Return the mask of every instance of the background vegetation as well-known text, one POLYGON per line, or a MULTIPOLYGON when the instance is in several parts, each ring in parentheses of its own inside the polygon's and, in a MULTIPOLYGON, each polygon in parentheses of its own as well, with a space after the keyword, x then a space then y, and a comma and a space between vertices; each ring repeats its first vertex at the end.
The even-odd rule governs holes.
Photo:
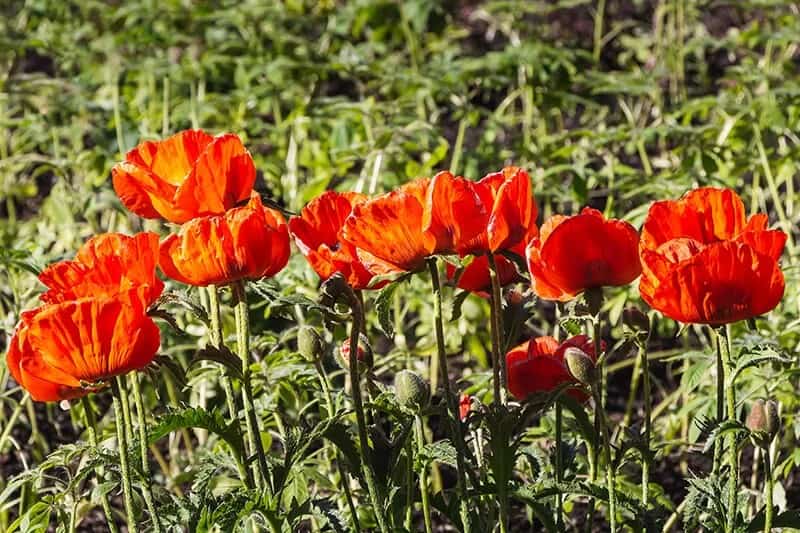
MULTIPOLYGON (((254 156, 259 173, 258 188, 282 207, 295 212, 325 188, 376 193, 445 168, 475 179, 510 162, 530 170, 542 218, 591 205, 639 226, 651 199, 676 198, 693 186, 709 184, 736 188, 752 212, 767 211, 774 225, 791 234, 783 264, 788 286, 783 304, 742 340, 742 346, 775 351, 773 362, 746 369, 740 377, 742 406, 758 395, 781 400, 785 427, 776 445, 777 506, 800 500, 798 391, 798 252, 800 112, 800 3, 784 0, 560 0, 404 0, 166 1, 4 0, 0 6, 0 349, 8 341, 21 311, 33 306, 41 289, 33 274, 46 263, 70 257, 86 238, 101 231, 165 230, 125 212, 110 187, 110 167, 134 144, 191 127, 239 133, 254 156)), ((81 479, 77 459, 87 451, 75 444, 83 428, 78 413, 25 400, 4 367, 0 371, 0 530, 38 531, 68 515, 84 516, 92 487, 81 479)), ((650 344, 655 393, 654 418, 658 501, 667 517, 690 495, 711 490, 691 475, 707 469, 699 420, 714 413, 714 386, 708 331, 658 320, 650 344)), ((313 366, 294 353, 295 323, 314 319, 318 279, 297 253, 275 281, 257 284, 251 310, 261 371, 256 400, 268 433, 285 445, 311 402, 321 398, 313 366)), ((182 430, 163 438, 157 472, 175 524, 208 523, 224 484, 213 450, 220 438, 203 430, 182 430)), ((212 406, 220 402, 216 368, 191 363, 195 350, 207 342, 203 323, 188 309, 175 313, 182 333, 165 327, 166 351, 147 397, 154 417, 163 417, 169 405, 212 406)), ((425 375, 434 347, 429 293, 423 281, 412 281, 390 298, 390 316, 396 327, 391 339, 370 314, 370 336, 377 353, 375 373, 380 380, 409 365, 425 375)), ((447 327, 460 387, 479 397, 489 392, 487 303, 472 295, 447 327)), ((634 349, 624 344, 620 315, 626 305, 642 305, 635 287, 609 292, 606 307, 613 328, 604 333, 613 344, 608 404, 622 444, 626 427, 637 423, 638 402, 630 400, 634 349)), ((290 471, 294 498, 311 502, 303 511, 302 528, 327 527, 323 498, 339 489, 320 466, 324 453, 304 453, 290 471)), ((547 461, 553 416, 546 412, 529 425, 523 442, 547 461)), ((553 331, 553 305, 529 305, 530 316, 519 338, 553 331)), ((512 524, 524 531, 531 510, 516 500, 512 524)), ((103 531, 97 510, 81 523, 85 531, 103 531)), ((760 487, 755 476, 749 500, 755 506, 760 487)), ((753 447, 745 448, 746 485, 753 447)), ((345 336, 340 327, 329 340, 338 344, 345 336)), ((233 316, 226 316, 226 334, 233 335, 233 316)), ((573 471, 586 467, 578 452, 573 471)), ((113 428, 106 417, 103 432, 110 437, 113 428)), ((635 486, 637 469, 630 467, 630 483, 635 486)), ((198 292, 182 294, 199 304, 198 292)))

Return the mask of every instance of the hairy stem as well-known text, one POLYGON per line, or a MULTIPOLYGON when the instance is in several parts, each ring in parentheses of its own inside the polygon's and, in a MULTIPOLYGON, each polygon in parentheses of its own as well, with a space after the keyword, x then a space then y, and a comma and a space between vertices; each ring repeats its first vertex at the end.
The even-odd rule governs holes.
MULTIPOLYGON (((210 324, 209 335, 212 345, 217 348, 223 347, 223 337, 219 299, 219 291, 217 285, 212 285, 208 287, 209 303, 209 314, 210 324)), ((228 376, 224 375, 220 378, 221 385, 226 397, 226 402, 230 417, 234 419, 238 418, 238 410, 230 379, 228 376)))
MULTIPOLYGON (((727 516, 726 533, 732 533, 735 527, 737 511, 736 507, 737 499, 739 470, 738 465, 738 451, 736 434, 732 433, 730 437, 728 454, 729 478, 727 505, 727 516)), ((729 326, 723 326, 718 329, 718 341, 723 361, 732 380, 725 387, 728 421, 737 422, 735 399, 734 369, 731 357, 730 332, 729 326)))
POLYGON ((265 488, 271 492, 271 483, 265 454, 260 435, 260 431, 253 401, 253 396, 250 378, 249 329, 249 323, 248 308, 245 289, 243 282, 239 281, 232 286, 234 296, 237 333, 238 340, 237 344, 238 352, 242 365, 242 387, 249 453, 257 455, 254 467, 255 484, 257 488, 265 488))
POLYGON ((768 446, 763 450, 764 462, 764 474, 765 478, 764 485, 765 512, 764 533, 768 533, 772 531, 773 513, 773 487, 774 483, 771 464, 770 451, 768 446))
POLYGON ((646 450, 642 462, 642 503, 644 508, 647 509, 649 498, 649 473, 650 467, 651 417, 651 388, 646 340, 639 347, 640 364, 643 381, 644 424, 643 434, 644 444, 646 450))
POLYGON ((562 424, 562 407, 560 401, 557 400, 555 406, 555 475, 556 481, 559 485, 558 491, 556 495, 556 527, 557 531, 563 531, 563 496, 560 485, 563 476, 562 424))
POLYGON ((113 393, 113 406, 115 417, 119 456, 123 490, 123 500, 127 519, 128 531, 132 533, 138 533, 138 526, 135 519, 132 488, 130 468, 128 458, 128 440, 126 436, 125 419, 123 408, 122 398, 126 397, 121 385, 122 377, 117 377, 112 381, 113 393))
POLYGON ((504 355, 502 352, 503 342, 502 300, 501 289, 495 259, 492 253, 487 254, 492 289, 490 301, 491 303, 491 330, 493 361, 493 374, 494 394, 495 402, 499 402, 504 405, 507 403, 506 374, 506 363, 504 355))
POLYGON ((437 349, 437 356, 441 378, 444 388, 444 393, 449 413, 449 421, 451 438, 457 451, 456 457, 457 461, 457 495, 460 505, 460 515, 465 533, 471 533, 471 522, 469 514, 469 504, 466 493, 466 484, 464 460, 466 456, 466 448, 459 415, 459 411, 455 396, 450 385, 442 315, 442 294, 437 263, 435 258, 427 259, 434 296, 434 321, 437 349))
MULTIPOLYGON (((428 475, 427 468, 425 465, 420 472, 419 481, 419 486, 421 495, 422 509, 426 533, 432 533, 432 528, 431 515, 428 491, 428 475)), ((415 415, 415 437, 417 445, 417 449, 418 453, 422 453, 425 445, 425 439, 421 415, 415 415)))
MULTIPOLYGON (((87 434, 90 445, 94 448, 98 447, 96 424, 96 419, 90 402, 86 396, 81 398, 81 404, 84 411, 87 434)), ((119 530, 113 517, 113 513, 107 493, 100 494, 101 503, 109 529, 111 533, 119 533, 119 530)), ((103 476, 102 467, 98 467, 95 469, 98 480, 103 476)))
POLYGON ((138 374, 133 373, 130 377, 132 383, 134 403, 136 410, 137 421, 139 434, 139 444, 143 479, 142 488, 142 492, 149 515, 150 514, 154 533, 161 533, 162 529, 158 515, 156 511, 151 488, 151 478, 147 448, 147 441, 146 418, 138 374))
POLYGON ((353 405, 356 417, 359 439, 359 447, 364 477, 367 485, 368 492, 374 511, 379 530, 383 533, 389 532, 385 519, 383 501, 373 469, 371 448, 368 441, 366 420, 361 392, 359 371, 358 354, 359 339, 363 320, 363 312, 359 299, 350 288, 348 298, 353 317, 349 341, 350 351, 349 372, 351 383, 353 405))

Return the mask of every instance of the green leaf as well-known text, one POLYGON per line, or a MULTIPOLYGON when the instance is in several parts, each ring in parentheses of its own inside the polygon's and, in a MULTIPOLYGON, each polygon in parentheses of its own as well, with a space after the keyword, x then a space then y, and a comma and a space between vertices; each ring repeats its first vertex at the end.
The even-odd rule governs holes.
POLYGON ((187 428, 201 428, 217 435, 225 441, 239 458, 244 457, 244 447, 237 420, 227 422, 219 410, 209 411, 194 407, 188 407, 182 409, 174 410, 158 417, 156 424, 150 428, 148 436, 148 444, 153 444, 166 435, 177 430, 187 428))
POLYGON ((383 332, 387 337, 392 338, 394 333, 394 327, 392 313, 393 301, 393 297, 399 284, 397 283, 391 283, 380 290, 374 301, 374 305, 380 327, 383 332))

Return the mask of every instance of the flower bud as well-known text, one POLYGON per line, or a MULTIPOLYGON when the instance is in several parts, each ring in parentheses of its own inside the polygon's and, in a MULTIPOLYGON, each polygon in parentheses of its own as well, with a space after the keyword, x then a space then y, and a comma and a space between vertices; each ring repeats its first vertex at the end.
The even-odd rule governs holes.
POLYGON ((346 280, 341 273, 337 272, 328 278, 321 286, 320 290, 322 303, 329 306, 333 305, 339 298, 343 294, 350 290, 346 280))
POLYGON ((597 373, 595 363, 589 355, 579 348, 571 346, 564 351, 564 357, 570 374, 579 382, 585 385, 594 385, 597 380, 597 373))
POLYGON ((409 370, 402 370, 395 375, 394 383, 397 397, 400 404, 409 409, 416 412, 427 407, 430 401, 430 388, 427 382, 419 375, 409 370))
POLYGON ((746 420, 746 427, 753 432, 766 432, 766 423, 765 402, 761 399, 757 399, 752 404, 746 420))
POLYGON ((310 326, 301 326, 298 331, 297 338, 298 352, 307 360, 311 362, 320 361, 324 353, 324 343, 318 331, 314 328, 310 326))
POLYGON ((767 433, 772 437, 776 436, 780 430, 781 427, 781 423, 779 411, 779 406, 777 402, 769 400, 764 403, 765 420, 766 422, 765 426, 767 433))
MULTIPOLYGON (((366 337, 361 333, 359 340, 356 356, 359 364, 360 370, 363 370, 362 366, 371 370, 373 363, 373 353, 366 337)), ((348 337, 340 346, 338 352, 338 360, 343 369, 349 369, 352 356, 351 353, 350 340, 348 337)))

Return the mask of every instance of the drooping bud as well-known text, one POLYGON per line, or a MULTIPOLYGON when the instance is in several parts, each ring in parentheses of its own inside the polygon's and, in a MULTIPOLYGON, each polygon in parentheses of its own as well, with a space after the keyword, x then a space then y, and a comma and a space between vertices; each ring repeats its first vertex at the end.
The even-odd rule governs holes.
MULTIPOLYGON (((362 367, 371 369, 373 365, 373 353, 371 348, 365 335, 360 334, 356 355, 360 369, 362 367)), ((340 346, 338 352, 338 360, 343 369, 349 369, 352 357, 349 337, 340 346)))
POLYGON ((400 404, 414 412, 418 412, 428 406, 430 399, 430 388, 427 382, 419 375, 409 370, 402 370, 395 375, 394 383, 397 397, 400 404))
POLYGON ((298 331, 297 338, 298 352, 308 361, 313 362, 321 360, 324 353, 324 343, 319 333, 316 328, 309 326, 301 326, 298 331))
POLYGON ((343 294, 350 290, 346 280, 341 273, 337 272, 331 276, 322 284, 320 289, 321 297, 321 302, 323 305, 332 306, 339 298, 343 294))
POLYGON ((595 363, 589 355, 579 348, 572 346, 565 349, 564 356, 570 374, 579 382, 585 385, 592 386, 597 382, 597 373, 595 363))

